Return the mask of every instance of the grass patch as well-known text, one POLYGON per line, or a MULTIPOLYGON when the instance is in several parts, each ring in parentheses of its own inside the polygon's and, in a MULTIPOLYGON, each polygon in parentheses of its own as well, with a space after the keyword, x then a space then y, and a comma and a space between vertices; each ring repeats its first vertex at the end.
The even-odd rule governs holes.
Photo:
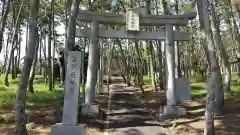
MULTIPOLYGON (((60 96, 59 96, 62 90, 58 85, 55 85, 55 89, 53 91, 49 91, 47 85, 45 85, 43 77, 37 75, 35 80, 34 81, 34 89, 35 93, 31 94, 32 93, 27 92, 27 96, 26 100, 27 102, 38 103, 45 103, 49 101, 58 101, 60 100, 60 96)), ((4 84, 4 77, 2 76, 0 76, 0 107, 3 108, 9 108, 13 107, 16 97, 16 92, 18 88, 19 78, 18 78, 14 80, 11 79, 11 76, 9 76, 9 87, 6 87, 4 84)))
MULTIPOLYGON (((207 90, 206 82, 207 78, 196 76, 192 77, 190 77, 190 79, 191 95, 194 96, 201 98, 206 96, 206 91, 207 93, 206 88, 207 90)), ((231 88, 231 92, 229 94, 230 96, 226 98, 230 98, 229 97, 233 99, 235 100, 233 101, 240 102, 240 86, 237 81, 237 77, 236 74, 233 73, 232 76, 231 88)), ((144 76, 144 83, 147 84, 151 85, 151 78, 147 77, 149 76, 144 76)))
MULTIPOLYGON (((50 101, 55 101, 59 102, 61 100, 62 96, 63 88, 58 84, 60 84, 59 81, 56 81, 54 90, 50 91, 48 89, 48 84, 45 84, 45 81, 42 75, 36 75, 34 81, 33 85, 34 89, 35 92, 33 94, 29 92, 27 92, 26 96, 26 102, 37 103, 46 103, 50 101)), ((9 87, 6 87, 4 84, 4 76, 0 76, 0 108, 10 108, 14 106, 16 97, 16 92, 18 88, 19 78, 12 80, 11 75, 9 75, 9 87)), ((83 93, 82 87, 80 87, 80 92, 83 93)), ((84 98, 83 97, 79 100, 82 102, 84 98)), ((84 87, 84 91, 86 88, 87 87, 84 87)))
POLYGON ((147 76, 144 76, 143 79, 144 84, 151 84, 152 83, 152 79, 147 76))

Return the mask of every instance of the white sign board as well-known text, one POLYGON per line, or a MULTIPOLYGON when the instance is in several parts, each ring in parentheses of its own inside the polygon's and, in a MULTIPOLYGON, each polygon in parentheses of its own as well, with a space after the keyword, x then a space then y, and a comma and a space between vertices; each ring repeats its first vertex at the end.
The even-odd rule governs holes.
POLYGON ((131 9, 127 9, 126 16, 126 18, 127 30, 134 31, 138 31, 140 30, 139 25, 139 19, 140 19, 139 15, 139 11, 138 9, 130 8, 131 9))

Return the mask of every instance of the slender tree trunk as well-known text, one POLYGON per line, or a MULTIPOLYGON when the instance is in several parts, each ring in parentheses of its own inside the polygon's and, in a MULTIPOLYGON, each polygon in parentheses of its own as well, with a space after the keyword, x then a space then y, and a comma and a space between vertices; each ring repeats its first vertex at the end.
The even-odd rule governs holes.
POLYGON ((56 43, 55 40, 55 31, 54 16, 54 0, 51 0, 51 12, 52 16, 51 20, 52 24, 51 22, 52 28, 51 26, 52 30, 51 29, 52 33, 52 47, 53 47, 51 51, 52 51, 52 61, 51 65, 52 73, 52 86, 54 89, 55 85, 55 78, 56 80, 55 76, 56 72, 55 74, 56 71, 54 70, 55 60, 56 43))
POLYGON ((42 52, 41 54, 43 46, 42 43, 42 36, 41 34, 38 40, 39 44, 39 59, 38 57, 40 65, 40 68, 39 71, 40 69, 39 74, 42 75, 42 52))
POLYGON ((157 51, 159 62, 159 81, 160 89, 164 89, 164 78, 163 69, 162 54, 162 48, 161 50, 162 46, 161 40, 160 42, 158 39, 157 46, 157 51))
POLYGON ((7 38, 7 41, 5 49, 5 55, 4 59, 3 72, 2 70, 3 73, 6 72, 6 68, 8 59, 9 50, 9 46, 10 34, 9 34, 7 38))
POLYGON ((209 77, 210 77, 208 81, 208 89, 206 105, 205 116, 205 123, 204 134, 207 135, 213 135, 215 134, 214 127, 214 103, 215 103, 217 107, 220 104, 217 102, 214 102, 214 98, 216 100, 218 95, 216 93, 221 91, 221 77, 220 70, 218 62, 216 55, 216 51, 213 38, 212 33, 210 26, 208 10, 208 1, 206 0, 197 0, 198 12, 199 17, 200 21, 202 21, 200 28, 202 32, 202 36, 203 35, 206 42, 204 45, 206 45, 207 52, 206 53, 209 59, 210 71, 211 73, 209 77))
POLYGON ((121 42, 118 38, 116 41, 118 46, 119 46, 121 55, 123 59, 123 63, 125 68, 124 73, 125 71, 124 75, 126 76, 126 81, 128 82, 126 82, 129 87, 131 84, 130 82, 131 80, 130 76, 129 78, 130 74, 130 70, 129 72, 130 68, 127 63, 127 59, 124 52, 122 47, 121 42))
MULTIPOLYGON (((68 38, 67 39, 65 43, 64 51, 65 67, 64 66, 65 70, 65 74, 66 74, 68 53, 69 50, 70 52, 75 44, 76 28, 76 21, 79 10, 79 5, 81 0, 70 0, 70 1, 68 0, 67 3, 71 2, 70 6, 71 4, 71 9, 68 22, 66 27, 67 31, 67 35, 64 35, 68 38)), ((66 13, 66 19, 67 17, 67 11, 66 13)), ((64 86, 65 84, 65 78, 64 80, 64 86)), ((66 20, 67 22, 67 19, 66 20)))
POLYGON ((158 91, 158 90, 156 82, 155 71, 156 71, 155 68, 155 64, 156 66, 155 61, 154 56, 155 58, 154 52, 153 45, 152 41, 149 41, 149 45, 150 59, 151 73, 152 84, 153 90, 158 91))
POLYGON ((4 82, 6 86, 9 86, 8 78, 9 70, 10 72, 11 61, 14 57, 14 51, 16 47, 17 44, 14 44, 16 36, 15 36, 18 30, 20 23, 20 14, 21 14, 24 1, 25 0, 22 0, 18 14, 17 18, 16 19, 16 23, 13 29, 12 39, 11 42, 12 48, 10 52, 10 54, 9 63, 7 65, 5 74, 4 78, 4 82))
POLYGON ((30 76, 29 80, 28 87, 29 92, 34 93, 33 83, 35 75, 36 69, 37 60, 38 56, 39 41, 39 36, 37 33, 36 37, 37 41, 36 42, 36 46, 35 53, 33 57, 34 57, 33 62, 31 69, 30 76))
POLYGON ((47 47, 46 40, 46 34, 44 31, 43 36, 43 47, 44 45, 43 49, 44 61, 43 68, 44 66, 44 73, 45 83, 46 85, 48 80, 47 71, 48 73, 47 66, 47 61, 46 48, 47 47))
POLYGON ((222 43, 220 34, 220 30, 219 25, 220 25, 219 18, 220 17, 216 16, 215 9, 214 5, 217 4, 212 0, 210 0, 211 10, 211 22, 212 26, 211 28, 213 32, 214 37, 215 45, 218 49, 219 50, 221 59, 225 69, 225 89, 228 91, 230 91, 231 81, 231 73, 230 64, 228 60, 228 56, 226 51, 222 43))
MULTIPOLYGON (((18 57, 13 54, 13 58, 11 60, 12 64, 11 65, 11 72, 13 81, 15 78, 16 80, 17 75, 16 77, 16 65, 17 67, 16 62, 17 59, 15 58, 18 57)), ((14 45, 13 46, 17 47, 15 48, 14 49, 14 53, 17 48, 18 50, 19 45, 18 44, 18 38, 19 38, 17 34, 16 33, 15 38, 14 45)))
MULTIPOLYGON (((29 27, 27 23, 26 30, 26 41, 28 41, 29 31, 29 27)), ((28 42, 26 42, 25 47, 25 53, 26 55, 27 51, 28 42)))
POLYGON ((15 121, 15 134, 18 135, 27 135, 28 133, 26 127, 26 123, 25 104, 26 93, 28 81, 30 72, 34 54, 35 54, 36 44, 37 26, 38 14, 39 4, 39 0, 31 0, 31 8, 30 13, 31 19, 29 23, 29 27, 30 27, 29 31, 30 35, 28 42, 29 46, 28 47, 26 56, 24 58, 24 64, 22 72, 19 83, 19 85, 16 96, 15 121))
POLYGON ((137 84, 140 88, 143 95, 144 94, 144 90, 142 86, 143 86, 143 80, 142 65, 141 56, 140 52, 141 54, 139 47, 140 46, 139 41, 135 41, 135 44, 134 44, 136 52, 137 58, 136 59, 136 63, 137 77, 137 84))
MULTIPOLYGON (((71 2, 69 0, 67 1, 71 3, 71 9, 71 10, 68 23, 67 35, 67 39, 64 50, 65 54, 64 56, 65 60, 65 70, 66 68, 68 55, 67 52, 72 50, 73 47, 75 43, 76 29, 76 21, 79 10, 79 8, 80 0, 71 0, 71 2)), ((65 71, 66 73, 66 70, 65 71)))
POLYGON ((53 16, 49 17, 48 28, 48 63, 47 61, 48 65, 48 87, 51 92, 53 89, 53 75, 52 62, 52 58, 53 60, 52 55, 52 21, 51 17, 53 16))
POLYGON ((85 59, 86 57, 85 49, 87 45, 87 38, 84 38, 84 42, 82 54, 83 58, 82 56, 82 68, 81 66, 82 70, 81 69, 82 73, 81 71, 82 76, 80 77, 82 77, 81 81, 83 82, 81 82, 82 86, 82 90, 84 97, 85 95, 85 84, 86 78, 85 80, 86 76, 85 72, 86 74, 85 70, 86 66, 85 68, 85 61, 89 59, 85 59))
POLYGON ((18 48, 18 56, 17 63, 17 67, 16 67, 18 71, 20 69, 20 65, 21 53, 21 33, 19 32, 18 38, 19 36, 18 45, 19 45, 18 48))
MULTIPOLYGON (((7 17, 9 12, 10 6, 10 4, 11 0, 7 0, 5 12, 4 9, 2 9, 2 13, 3 11, 4 13, 1 19, 1 24, 0 28, 1 26, 0 31, 0 53, 1 53, 3 46, 3 40, 4 34, 5 26, 7 23, 7 17)), ((4 3, 3 5, 5 5, 4 3)), ((5 3, 5 0, 4 1, 5 3)))

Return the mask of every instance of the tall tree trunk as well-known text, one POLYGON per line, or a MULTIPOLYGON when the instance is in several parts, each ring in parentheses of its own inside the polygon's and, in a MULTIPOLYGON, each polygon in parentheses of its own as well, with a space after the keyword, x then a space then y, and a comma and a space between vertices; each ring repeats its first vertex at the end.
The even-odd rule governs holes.
MULTIPOLYGON (((232 5, 231 1, 229 0, 225 0, 225 4, 227 5, 226 11, 225 9, 227 16, 230 16, 228 17, 232 18, 233 28, 232 33, 233 31, 234 39, 236 40, 237 44, 237 49, 236 49, 238 59, 240 56, 240 41, 239 32, 236 20, 238 20, 238 22, 240 22, 239 9, 236 9, 235 5, 232 5), (233 9, 234 9, 238 12, 236 12, 236 17, 234 13, 233 13, 233 9)), ((240 84, 240 63, 237 63, 237 68, 238 68, 237 72, 237 76, 238 84, 240 84)))
POLYGON ((15 134, 18 135, 27 135, 28 133, 26 127, 26 123, 25 104, 26 93, 28 81, 30 72, 34 54, 35 54, 36 46, 37 25, 38 18, 39 0, 31 0, 31 8, 30 13, 31 19, 29 23, 29 32, 30 36, 28 42, 28 47, 26 56, 24 58, 24 64, 22 72, 19 83, 18 89, 16 95, 15 117, 15 134))
MULTIPOLYGON (((15 78, 16 80, 17 75, 16 77, 16 65, 17 67, 16 62, 16 57, 18 57, 13 54, 13 58, 11 60, 12 64, 11 65, 11 72, 13 81, 15 78)), ((18 37, 19 39, 18 34, 16 34, 14 41, 15 39, 13 47, 14 45, 16 48, 14 48, 14 53, 16 49, 18 49, 19 45, 18 44, 18 37)))
MULTIPOLYGON (((224 66, 225 70, 225 89, 228 91, 230 91, 231 81, 231 73, 230 64, 228 60, 228 56, 226 51, 222 43, 220 34, 220 30, 219 26, 220 26, 219 18, 216 14, 215 11, 216 13, 214 5, 216 5, 216 3, 214 3, 214 0, 208 0, 210 1, 211 11, 211 23, 212 27, 211 28, 213 32, 214 37, 215 45, 218 49, 220 53, 220 57, 224 66)), ((222 95, 224 95, 223 93, 222 95)))
POLYGON ((52 28, 51 26, 52 30, 51 29, 52 33, 52 48, 53 46, 52 51, 52 61, 51 65, 52 73, 52 86, 54 89, 55 85, 55 79, 56 79, 55 77, 56 71, 54 70, 55 60, 56 43, 55 40, 55 28, 54 19, 55 21, 54 16, 54 0, 51 0, 51 15, 52 13, 51 17, 52 16, 51 20, 52 28))
MULTIPOLYGON (((52 55, 52 17, 51 15, 48 19, 49 23, 48 21, 48 63, 47 61, 48 65, 48 88, 51 92, 53 89, 53 75, 52 62, 52 58, 53 60, 52 55)), ((51 1, 52 3, 52 0, 51 1)))
POLYGON ((39 74, 42 75, 42 52, 41 54, 43 46, 42 43, 42 36, 41 34, 38 40, 39 44, 39 59, 38 57, 40 65, 40 68, 39 71, 40 69, 39 74))
POLYGON ((18 45, 19 45, 18 48, 18 56, 17 63, 17 67, 16 67, 18 71, 20 69, 20 65, 21 53, 21 33, 19 32, 18 38, 19 36, 18 45))
POLYGON ((154 56, 155 58, 154 52, 153 45, 152 41, 149 41, 149 50, 150 54, 149 52, 150 56, 150 62, 151 74, 152 84, 153 90, 158 91, 157 85, 156 83, 155 70, 156 72, 155 67, 155 63, 154 59, 155 61, 154 56))
POLYGON ((160 89, 164 89, 164 79, 163 68, 162 55, 162 51, 161 47, 162 49, 162 44, 160 40, 158 40, 157 45, 157 51, 159 62, 159 81, 160 89))
MULTIPOLYGON (((10 4, 11 0, 7 0, 5 12, 4 9, 2 9, 2 13, 3 11, 4 13, 1 19, 1 24, 0 28, 1 26, 0 31, 0 53, 1 53, 3 46, 3 40, 4 34, 5 26, 7 23, 7 17, 9 12, 10 6, 10 4)), ((4 3, 3 5, 5 5, 4 3)), ((5 0, 4 1, 5 3, 5 0)))
POLYGON ((127 59, 124 52, 122 47, 121 42, 119 39, 116 39, 117 45, 119 46, 121 55, 123 59, 123 63, 125 68, 124 70, 124 74, 126 77, 126 81, 128 82, 126 82, 129 87, 131 84, 130 80, 131 81, 130 73, 129 69, 130 71, 130 67, 128 66, 127 59))
MULTIPOLYGON (((27 23, 26 30, 26 41, 28 41, 29 31, 29 27, 27 23)), ((26 42, 25 47, 25 53, 26 55, 27 51, 28 42, 26 42)))
POLYGON ((43 48, 44 62, 43 66, 44 68, 44 75, 45 83, 46 85, 48 80, 47 77, 48 79, 47 74, 48 70, 47 69, 47 61, 46 48, 47 47, 46 40, 46 34, 47 33, 43 32, 43 48))
MULTIPOLYGON (((67 37, 67 39, 64 50, 65 54, 64 56, 65 60, 65 68, 67 64, 67 60, 68 56, 67 52, 72 50, 72 49, 75 44, 76 28, 76 21, 79 10, 79 8, 80 0, 71 0, 71 10, 68 22, 67 37)), ((70 1, 68 0, 68 4, 70 1)))
POLYGON ((6 86, 9 86, 8 78, 9 70, 10 72, 11 61, 14 57, 14 51, 17 46, 17 44, 14 44, 16 36, 15 36, 18 30, 20 23, 20 14, 21 14, 24 1, 25 0, 22 0, 18 14, 17 18, 16 19, 16 23, 13 29, 12 39, 11 42, 12 48, 10 52, 10 54, 9 63, 7 65, 5 74, 4 78, 4 82, 6 86))
POLYGON ((199 19, 202 23, 199 23, 204 26, 200 26, 200 29, 204 38, 206 42, 204 45, 206 46, 207 51, 206 53, 209 59, 210 71, 211 73, 208 80, 208 89, 206 106, 205 115, 205 123, 204 134, 207 135, 213 135, 215 134, 214 129, 214 102, 218 107, 218 103, 213 101, 215 98, 215 101, 217 97, 214 96, 218 96, 216 93, 221 91, 221 77, 220 70, 218 62, 216 55, 216 51, 213 38, 212 33, 210 26, 208 10, 208 1, 206 0, 197 0, 198 11, 199 19))
POLYGON ((1 72, 6 72, 7 61, 8 59, 9 50, 9 46, 10 34, 7 36, 7 41, 5 49, 5 55, 4 60, 3 71, 1 72))
POLYGON ((33 83, 35 75, 36 69, 37 60, 38 56, 39 41, 39 36, 37 33, 36 38, 36 46, 35 53, 33 57, 34 57, 33 62, 31 69, 30 76, 28 84, 28 88, 29 92, 34 93, 33 83))
POLYGON ((143 68, 142 70, 143 66, 141 59, 141 55, 140 52, 141 54, 139 47, 140 46, 139 41, 136 41, 135 39, 135 44, 134 44, 136 52, 137 57, 136 59, 136 63, 137 77, 137 84, 140 88, 143 95, 144 91, 144 90, 142 86, 143 86, 143 72, 142 74, 143 68))

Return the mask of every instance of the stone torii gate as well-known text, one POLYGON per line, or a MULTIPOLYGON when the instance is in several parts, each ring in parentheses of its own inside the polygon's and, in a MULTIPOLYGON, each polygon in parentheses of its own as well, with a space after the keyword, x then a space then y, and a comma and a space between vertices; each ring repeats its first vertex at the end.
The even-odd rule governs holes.
MULTIPOLYGON (((80 11, 78 17, 78 22, 92 22, 91 28, 82 28, 84 29, 78 28, 76 31, 76 37, 90 37, 91 44, 98 45, 97 38, 114 38, 127 39, 150 40, 165 40, 166 46, 166 58, 168 62, 167 67, 168 74, 167 75, 168 80, 167 83, 167 105, 176 105, 175 79, 174 62, 174 41, 184 41, 191 40, 191 34, 183 32, 175 31, 173 30, 173 26, 184 26, 188 24, 188 20, 194 19, 197 13, 192 13, 181 15, 147 15, 141 10, 135 9, 131 9, 127 12, 131 17, 125 15, 110 13, 100 13, 85 11, 80 11), (98 24, 114 24, 123 25, 127 24, 127 27, 133 30, 111 30, 107 29, 99 28, 98 24), (165 31, 149 32, 151 31, 139 31, 139 25, 146 26, 165 26, 165 31), (128 26, 132 25, 134 26, 128 26)), ((86 92, 86 96, 91 96, 87 94, 89 92, 86 92)))
MULTIPOLYGON (((188 24, 188 21, 193 19, 196 17, 196 13, 192 13, 181 15, 147 15, 145 8, 141 8, 137 9, 128 9, 126 15, 110 13, 104 13, 85 11, 80 10, 78 15, 77 22, 91 22, 91 28, 78 28, 76 31, 76 37, 90 37, 90 46, 98 46, 98 38, 115 38, 126 39, 149 40, 165 40, 166 49, 167 69, 167 94, 166 92, 167 100, 167 108, 171 108, 169 110, 176 111, 173 109, 176 104, 175 72, 174 67, 174 41, 184 41, 191 40, 191 34, 182 32, 174 31, 172 26, 184 26, 188 24), (111 30, 107 29, 99 28, 99 24, 106 24, 127 25, 127 30, 111 30), (165 26, 165 31, 149 32, 151 31, 140 31, 138 26, 165 26)), ((79 92, 73 92, 76 94, 69 98, 69 93, 67 89, 65 91, 65 97, 68 97, 64 99, 63 121, 61 125, 57 124, 52 127, 52 135, 63 135, 67 134, 76 135, 86 135, 84 124, 77 125, 76 115, 78 114, 77 104, 76 104, 79 92), (74 104, 72 109, 66 105, 71 106, 71 104, 74 104)), ((85 113, 98 113, 98 105, 93 105, 91 99, 94 92, 94 88, 86 88, 85 103, 82 107, 82 111, 85 113)), ((88 71, 87 76, 93 74, 97 74, 96 70, 98 65, 94 63, 88 63, 91 67, 88 69, 96 69, 93 71, 88 71)), ((90 54, 100 50, 89 51, 89 58, 94 59, 94 54, 90 54)), ((77 84, 74 91, 79 91, 77 84)), ((96 85, 96 80, 94 83, 87 79, 87 81, 96 85)), ((70 76, 69 74, 68 71, 66 76, 70 76)), ((74 54, 73 52, 69 57, 74 54)))

